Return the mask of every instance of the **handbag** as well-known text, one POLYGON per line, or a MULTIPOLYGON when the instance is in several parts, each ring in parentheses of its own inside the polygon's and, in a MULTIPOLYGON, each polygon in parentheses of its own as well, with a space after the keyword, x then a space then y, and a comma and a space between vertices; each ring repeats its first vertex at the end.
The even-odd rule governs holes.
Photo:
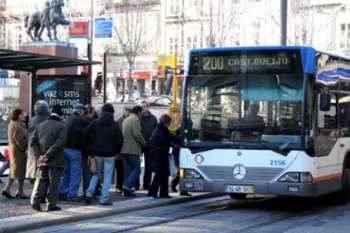
POLYGON ((174 161, 174 157, 173 154, 169 154, 169 168, 170 174, 171 176, 176 174, 177 173, 177 169, 176 169, 174 161))
POLYGON ((96 160, 94 156, 89 156, 88 159, 88 163, 91 173, 94 174, 97 172, 96 160))

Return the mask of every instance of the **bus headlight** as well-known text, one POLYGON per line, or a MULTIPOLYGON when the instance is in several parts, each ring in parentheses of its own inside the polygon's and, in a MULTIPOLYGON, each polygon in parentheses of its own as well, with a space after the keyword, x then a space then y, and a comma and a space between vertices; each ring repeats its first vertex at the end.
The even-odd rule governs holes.
POLYGON ((203 179, 203 178, 200 173, 199 174, 196 170, 190 169, 185 169, 184 172, 184 178, 193 179, 203 179))
POLYGON ((291 172, 283 175, 278 179, 278 182, 288 182, 303 183, 307 183, 312 182, 313 178, 311 174, 312 173, 306 172, 291 172))

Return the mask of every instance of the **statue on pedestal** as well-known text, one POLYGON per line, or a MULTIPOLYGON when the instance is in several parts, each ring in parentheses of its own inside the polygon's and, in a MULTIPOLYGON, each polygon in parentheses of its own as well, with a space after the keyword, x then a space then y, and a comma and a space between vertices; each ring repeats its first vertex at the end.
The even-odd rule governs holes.
POLYGON ((69 21, 66 20, 64 15, 62 11, 62 7, 65 6, 64 0, 52 0, 52 2, 46 0, 45 7, 42 12, 37 11, 25 17, 25 27, 27 27, 26 32, 30 38, 34 41, 42 41, 41 37, 45 28, 48 34, 49 40, 52 41, 51 30, 51 26, 54 33, 54 40, 58 42, 57 31, 57 27, 59 24, 64 25, 69 25, 69 21), (32 33, 33 28, 35 30, 33 37, 32 33))

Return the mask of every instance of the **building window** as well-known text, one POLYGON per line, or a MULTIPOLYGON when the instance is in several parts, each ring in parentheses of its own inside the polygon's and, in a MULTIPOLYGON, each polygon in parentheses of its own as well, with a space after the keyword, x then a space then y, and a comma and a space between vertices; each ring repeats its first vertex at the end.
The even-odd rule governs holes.
POLYGON ((5 47, 5 41, 6 37, 5 24, 2 23, 4 22, 0 22, 0 47, 5 47))
POLYGON ((193 7, 191 6, 195 7, 198 7, 199 0, 186 0, 186 2, 185 2, 187 7, 193 7))
POLYGON ((171 14, 175 14, 179 12, 179 1, 177 0, 167 0, 168 5, 167 3, 167 5, 168 13, 171 14))
POLYGON ((253 22, 252 23, 253 32, 252 37, 253 45, 260 45, 261 43, 261 25, 260 21, 255 21, 253 22))
POLYGON ((198 37, 199 36, 195 35, 191 37, 187 37, 187 42, 186 49, 189 50, 199 47, 197 45, 198 37))
POLYGON ((177 37, 172 37, 168 40, 169 42, 168 51, 170 54, 174 53, 178 53, 179 51, 179 38, 177 37))
POLYGON ((340 34, 341 32, 340 39, 340 48, 342 49, 346 48, 350 48, 350 23, 342 23, 340 26, 340 34))
POLYGON ((169 52, 170 54, 174 52, 174 42, 173 38, 169 38, 169 52))
POLYGON ((179 39, 177 36, 174 41, 174 53, 178 53, 179 49, 179 39))

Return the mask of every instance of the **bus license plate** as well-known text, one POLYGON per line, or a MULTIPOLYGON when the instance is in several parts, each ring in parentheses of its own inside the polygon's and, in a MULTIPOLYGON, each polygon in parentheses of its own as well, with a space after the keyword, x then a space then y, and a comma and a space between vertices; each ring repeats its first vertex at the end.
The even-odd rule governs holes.
POLYGON ((238 186, 230 185, 226 185, 225 187, 225 191, 229 193, 254 193, 254 186, 238 186))

